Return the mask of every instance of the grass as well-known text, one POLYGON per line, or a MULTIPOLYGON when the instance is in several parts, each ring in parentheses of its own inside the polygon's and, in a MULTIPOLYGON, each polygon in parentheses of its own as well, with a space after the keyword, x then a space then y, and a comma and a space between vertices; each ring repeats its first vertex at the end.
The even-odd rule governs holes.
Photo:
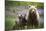
POLYGON ((15 23, 15 17, 11 16, 5 16, 5 30, 8 30, 12 29, 15 23))
MULTIPOLYGON (((17 17, 11 16, 5 16, 5 30, 7 31, 8 30, 12 30, 14 26, 15 26, 15 30, 18 29, 18 30, 21 29, 25 29, 24 27, 20 27, 20 29, 19 27, 16 23, 15 25, 15 19, 16 20, 15 18, 17 17), (17 25, 17 26, 16 27, 16 25, 17 25), (17 28, 17 27, 18 27, 18 28, 17 28)), ((39 28, 36 28, 34 29, 44 28, 44 23, 40 24, 39 28)), ((29 27, 28 25, 26 29, 33 29, 35 28, 32 28, 31 24, 29 27)))

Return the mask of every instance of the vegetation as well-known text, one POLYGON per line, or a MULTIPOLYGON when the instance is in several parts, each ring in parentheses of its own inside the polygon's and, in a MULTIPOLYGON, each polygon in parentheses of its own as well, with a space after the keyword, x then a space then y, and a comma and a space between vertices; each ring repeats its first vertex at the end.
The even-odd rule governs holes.
POLYGON ((6 1, 6 4, 4 5, 9 6, 23 6, 34 5, 38 7, 36 8, 44 8, 44 3, 36 2, 28 2, 20 1, 22 2, 18 1, 6 1))
POLYGON ((15 19, 14 16, 5 16, 5 29, 7 30, 11 30, 13 27, 15 23, 15 19))

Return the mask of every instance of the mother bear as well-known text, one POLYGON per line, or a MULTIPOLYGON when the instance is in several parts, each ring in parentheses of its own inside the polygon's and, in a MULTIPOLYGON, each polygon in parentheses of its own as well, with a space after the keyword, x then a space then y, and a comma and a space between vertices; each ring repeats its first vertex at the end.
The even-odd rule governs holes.
POLYGON ((27 24, 29 27, 31 24, 32 28, 35 27, 36 29, 39 25, 38 26, 39 23, 38 18, 39 20, 39 15, 37 10, 35 6, 30 6, 32 7, 28 6, 30 7, 28 15, 27 24))

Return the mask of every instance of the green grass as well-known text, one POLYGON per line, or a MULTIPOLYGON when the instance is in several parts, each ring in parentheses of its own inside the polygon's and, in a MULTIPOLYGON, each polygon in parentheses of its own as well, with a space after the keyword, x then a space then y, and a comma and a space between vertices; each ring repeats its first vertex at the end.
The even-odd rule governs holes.
POLYGON ((8 30, 12 29, 15 23, 15 17, 11 16, 5 16, 5 30, 8 30))
MULTIPOLYGON (((16 19, 15 19, 16 17, 13 16, 5 16, 5 30, 8 31, 8 30, 12 30, 14 26, 19 28, 15 28, 15 31, 16 29, 26 29, 24 27, 23 28, 19 26, 17 24, 15 24, 15 21, 16 19), (17 25, 17 26, 16 26, 17 25), (19 27, 20 27, 20 28, 19 27)), ((44 28, 44 23, 41 24, 41 25, 39 26, 39 28, 38 28, 39 29, 39 28, 44 28)), ((27 29, 34 29, 34 28, 32 28, 31 24, 30 26, 27 26, 27 29)), ((36 27, 35 29, 37 29, 36 27)))

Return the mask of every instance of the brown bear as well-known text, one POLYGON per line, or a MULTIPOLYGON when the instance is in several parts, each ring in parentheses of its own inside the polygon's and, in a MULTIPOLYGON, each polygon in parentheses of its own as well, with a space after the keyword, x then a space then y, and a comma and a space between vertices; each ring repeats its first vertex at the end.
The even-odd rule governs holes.
POLYGON ((30 7, 28 17, 27 21, 28 19, 27 24, 29 27, 31 25, 33 29, 33 25, 35 28, 38 27, 39 21, 38 23, 38 18, 39 16, 37 12, 37 9, 33 6, 31 6, 31 9, 30 7))

